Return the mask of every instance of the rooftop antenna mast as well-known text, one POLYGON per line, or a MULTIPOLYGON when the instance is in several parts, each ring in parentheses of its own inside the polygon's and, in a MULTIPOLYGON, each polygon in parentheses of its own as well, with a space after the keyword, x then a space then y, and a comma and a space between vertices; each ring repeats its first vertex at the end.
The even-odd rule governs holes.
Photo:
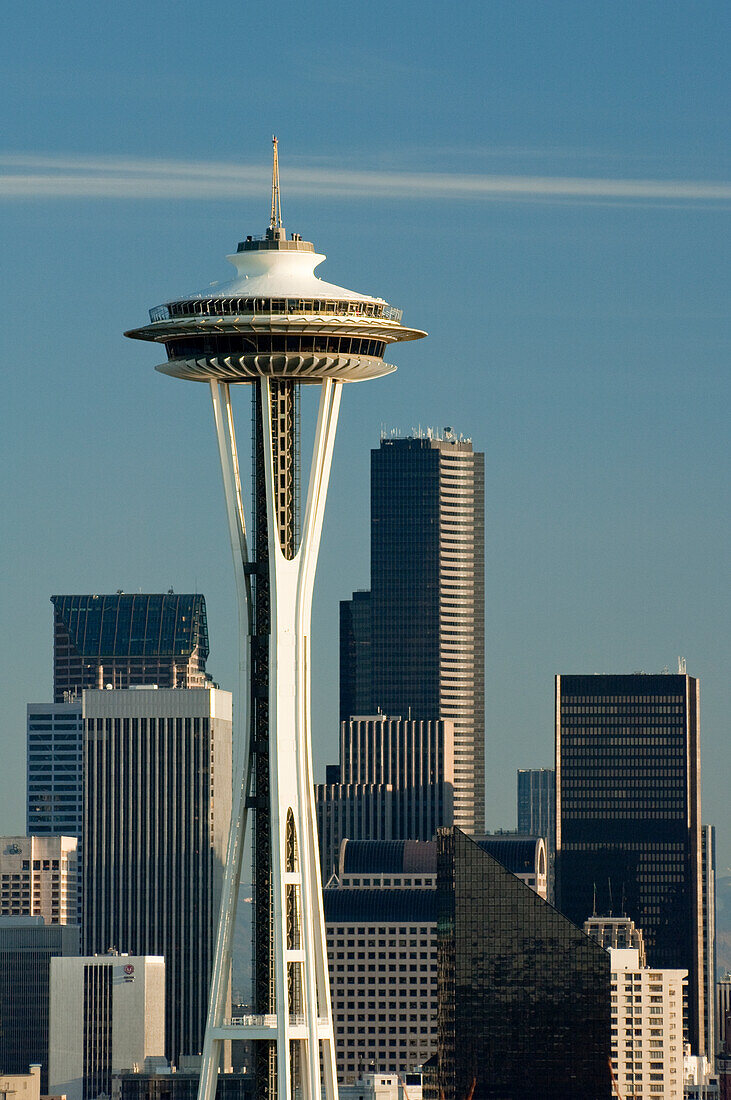
POLYGON ((278 156, 278 142, 277 138, 274 134, 272 137, 273 153, 272 188, 270 229, 274 230, 283 228, 281 209, 278 156))

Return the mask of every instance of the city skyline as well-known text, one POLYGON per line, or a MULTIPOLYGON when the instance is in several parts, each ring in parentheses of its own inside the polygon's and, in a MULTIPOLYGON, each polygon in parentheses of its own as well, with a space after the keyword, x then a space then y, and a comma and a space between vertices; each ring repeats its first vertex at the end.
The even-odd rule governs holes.
MULTIPOLYGON (((228 620, 233 588, 220 522, 221 498, 205 489, 217 475, 215 447, 198 421, 198 394, 170 393, 121 340, 121 328, 177 282, 181 293, 258 211, 272 128, 298 170, 284 216, 290 225, 315 226, 338 279, 392 296, 431 333, 423 347, 404 349, 397 376, 344 404, 315 603, 313 679, 317 776, 337 746, 337 602, 367 583, 367 462, 382 426, 453 425, 486 451, 487 741, 495 767, 488 766, 487 826, 514 824, 514 770, 551 766, 553 674, 674 670, 678 654, 702 681, 703 817, 718 826, 719 874, 731 861, 731 815, 725 795, 727 485, 725 471, 727 382, 720 369, 727 349, 724 314, 728 213, 722 51, 724 8, 613 7, 613 15, 566 3, 555 18, 535 3, 523 13, 460 11, 448 25, 428 2, 406 34, 383 45, 374 29, 351 39, 344 19, 326 28, 291 9, 268 89, 247 86, 248 122, 239 119, 233 45, 219 55, 188 26, 176 26, 174 57, 145 40, 142 7, 113 15, 104 30, 81 10, 82 35, 49 7, 43 21, 12 12, 5 72, 10 94, 2 167, 7 170, 4 245, 11 271, 5 303, 15 317, 42 306, 31 355, 8 329, 3 335, 8 382, 3 412, 4 516, 10 532, 1 551, 4 691, 1 733, 6 765, 0 788, 0 831, 9 835, 23 831, 24 704, 49 696, 52 592, 197 591, 208 597, 212 673, 225 689, 235 687, 235 633, 228 620), (354 80, 330 71, 322 91, 303 67, 301 49, 316 42, 329 55, 340 49, 354 80), (186 67, 200 72, 215 59, 234 91, 182 80, 186 67), (189 126, 193 109, 209 120, 203 134, 189 126), (307 93, 312 97, 311 123, 300 123, 307 93), (398 119, 397 134, 384 132, 385 117, 398 119)), ((246 37, 268 38, 263 15, 250 13, 246 37)))

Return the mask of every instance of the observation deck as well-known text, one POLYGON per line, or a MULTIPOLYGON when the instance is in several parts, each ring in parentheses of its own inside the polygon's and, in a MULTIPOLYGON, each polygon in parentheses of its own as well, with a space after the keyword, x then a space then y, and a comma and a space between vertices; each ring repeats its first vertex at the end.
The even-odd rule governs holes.
POLYGON ((424 337, 423 331, 402 326, 402 313, 382 299, 360 294, 318 279, 313 270, 326 259, 296 233, 287 238, 284 228, 269 228, 262 237, 248 236, 227 259, 236 267, 235 279, 195 295, 172 300, 150 310, 150 324, 126 332, 128 337, 164 344, 168 361, 157 366, 160 372, 188 380, 245 383, 266 376, 306 383, 330 379, 356 381, 379 377, 397 369, 383 359, 390 344, 424 337))

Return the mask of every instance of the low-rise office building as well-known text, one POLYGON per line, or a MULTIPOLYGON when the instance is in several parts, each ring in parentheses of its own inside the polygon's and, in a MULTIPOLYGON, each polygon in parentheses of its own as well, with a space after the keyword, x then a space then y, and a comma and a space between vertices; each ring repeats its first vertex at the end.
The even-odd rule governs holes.
POLYGON ((49 1088, 52 1093, 65 1095, 68 1100, 84 1100, 102 1095, 111 1096, 113 1073, 151 1059, 163 1059, 165 1044, 165 962, 163 957, 116 955, 52 959, 50 971, 49 1070, 49 1088))
POLYGON ((436 845, 417 841, 343 841, 337 876, 323 893, 339 1084, 351 1085, 365 1073, 377 1073, 379 1078, 408 1073, 428 1059, 436 1050, 437 992, 436 921, 436 845))

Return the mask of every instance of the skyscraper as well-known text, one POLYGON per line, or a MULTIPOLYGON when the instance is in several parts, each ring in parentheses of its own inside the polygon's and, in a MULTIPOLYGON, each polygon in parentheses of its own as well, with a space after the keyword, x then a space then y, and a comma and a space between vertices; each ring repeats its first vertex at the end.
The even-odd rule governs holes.
POLYGON ((109 684, 115 688, 154 684, 160 687, 206 687, 205 666, 209 650, 205 598, 199 594, 175 594, 171 591, 166 594, 60 595, 50 597, 54 607, 54 699, 57 704, 68 701, 86 688, 100 688, 109 684))
POLYGON ((517 825, 518 833, 530 835, 543 836, 547 841, 549 849, 553 849, 555 826, 555 772, 551 769, 543 769, 533 770, 519 769, 517 773, 517 825))
POLYGON ((322 881, 325 886, 337 871, 340 849, 344 839, 390 840, 394 838, 393 811, 394 792, 390 784, 359 784, 338 782, 315 784, 315 796, 322 881))
POLYGON ((340 602, 340 722, 347 722, 351 716, 370 714, 372 708, 372 684, 371 593, 367 591, 355 591, 350 600, 340 602))
POLYGON ((281 216, 277 146, 275 137, 270 224, 263 237, 248 236, 230 258, 237 275, 227 284, 152 309, 150 323, 126 335, 166 346, 167 360, 159 369, 172 376, 209 384, 222 471, 238 601, 241 670, 246 670, 243 770, 232 825, 201 1075, 201 1100, 213 1100, 221 1045, 227 1039, 255 1039, 257 1088, 261 1098, 290 1100, 291 1094, 320 1097, 322 1060, 326 1097, 337 1091, 313 791, 309 699, 309 652, 312 593, 343 383, 380 377, 394 369, 383 358, 390 344, 426 335, 401 325, 401 312, 379 299, 324 282, 313 271, 325 258, 296 232, 288 240, 281 216), (248 809, 254 808, 255 950, 256 1023, 233 1023, 225 1018, 225 999, 248 809), (252 386, 254 532, 253 559, 249 553, 230 386, 243 383, 252 386), (299 402, 302 383, 320 395, 304 520, 299 527, 299 402))
POLYGON ((546 1100, 596 1100, 609 1096, 610 1008, 610 955, 460 830, 441 830, 438 839, 438 983, 439 989, 438 1084, 444 1100, 460 1100, 469 1094, 476 1100, 524 1100, 531 1095, 546 1100))
POLYGON ((555 847, 555 772, 551 769, 526 770, 520 769, 517 773, 517 811, 518 833, 522 834, 542 836, 546 839, 548 858, 548 899, 553 902, 554 894, 555 847))
POLYGON ((345 634, 341 641, 341 717, 350 706, 359 705, 360 714, 382 713, 407 718, 448 718, 454 722, 454 821, 469 832, 484 832, 484 456, 450 430, 406 438, 383 438, 371 461, 371 594, 357 593, 340 607, 345 634))
POLYGON ((705 1053, 705 993, 702 914, 702 862, 700 796, 699 682, 688 675, 625 675, 557 676, 556 681, 556 904, 573 922, 582 924, 593 913, 629 915, 642 932, 650 967, 688 970, 689 1039, 695 1052, 705 1053))
POLYGON ((83 861, 84 881, 83 954, 92 955, 115 949, 137 955, 164 956, 166 985, 166 1057, 177 1064, 180 1055, 198 1054, 202 1048, 216 928, 231 812, 232 768, 232 701, 230 693, 210 688, 182 690, 137 688, 124 690, 84 691, 82 699, 85 733, 83 861))
POLYGON ((50 836, 55 835, 73 836, 81 840, 83 820, 83 724, 80 695, 73 702, 29 704, 27 708, 27 783, 26 826, 28 835, 50 836))

